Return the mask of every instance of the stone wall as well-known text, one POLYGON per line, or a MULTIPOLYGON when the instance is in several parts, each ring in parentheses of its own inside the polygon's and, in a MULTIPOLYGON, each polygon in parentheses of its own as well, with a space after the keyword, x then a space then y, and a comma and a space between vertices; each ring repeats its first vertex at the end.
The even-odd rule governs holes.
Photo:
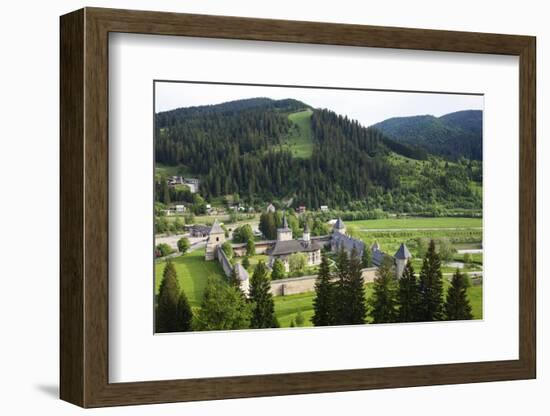
MULTIPOLYGON (((300 277, 290 278, 271 281, 271 293, 275 296, 280 296, 303 293, 314 291, 317 275, 309 275, 300 277)), ((366 284, 367 283, 372 282, 376 276, 376 267, 362 269, 362 276, 366 284)))
MULTIPOLYGON (((268 240, 263 241, 259 241, 255 243, 255 248, 256 254, 264 254, 268 248, 270 248, 277 241, 273 240, 274 241, 268 240)), ((246 243, 235 243, 237 244, 232 244, 234 255, 238 257, 246 256, 246 243)))
POLYGON ((233 267, 231 263, 227 257, 225 253, 221 248, 222 247, 217 247, 216 251, 216 255, 221 266, 226 276, 229 277, 231 274, 233 267))

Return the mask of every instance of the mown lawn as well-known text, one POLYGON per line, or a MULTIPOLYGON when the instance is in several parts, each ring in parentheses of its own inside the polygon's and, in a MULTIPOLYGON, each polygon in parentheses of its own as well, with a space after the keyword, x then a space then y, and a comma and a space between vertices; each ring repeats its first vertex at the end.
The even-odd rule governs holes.
POLYGON ((346 225, 356 228, 373 229, 392 229, 431 228, 435 229, 442 228, 482 228, 482 218, 451 217, 411 217, 409 218, 394 218, 352 221, 345 221, 346 225))
MULTIPOLYGON (((297 314, 300 310, 305 319, 304 327, 312 327, 311 320, 313 313, 313 306, 314 292, 284 296, 278 296, 274 298, 275 302, 275 312, 281 327, 289 327, 292 320, 296 318, 297 314)), ((474 319, 482 319, 482 285, 477 286, 471 286, 468 290, 468 294, 472 308, 474 319)), ((369 282, 366 286, 366 296, 368 300, 372 296, 373 284, 369 282)), ((448 287, 448 283, 445 279, 445 286, 448 287)))
MULTIPOLYGON (((223 271, 217 261, 204 261, 204 249, 193 251, 183 256, 176 257, 172 259, 175 266, 180 286, 184 291, 189 300, 192 307, 199 307, 208 277, 212 276, 217 279, 224 279, 223 271)), ((155 289, 157 294, 161 283, 165 262, 162 261, 155 264, 155 289)))
POLYGON ((311 116, 313 112, 311 109, 289 114, 288 118, 299 128, 288 138, 288 143, 294 157, 301 158, 308 158, 311 156, 313 149, 311 126, 311 116))

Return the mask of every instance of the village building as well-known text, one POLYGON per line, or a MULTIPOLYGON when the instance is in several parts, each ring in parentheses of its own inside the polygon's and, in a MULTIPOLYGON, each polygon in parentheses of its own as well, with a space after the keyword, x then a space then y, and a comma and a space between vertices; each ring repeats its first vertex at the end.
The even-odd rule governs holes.
POLYGON ((188 230, 191 236, 191 237, 200 238, 208 237, 210 232, 211 227, 204 225, 198 224, 196 224, 189 227, 188 230))
POLYGON ((272 267, 275 260, 279 259, 283 264, 287 273, 289 270, 289 262, 290 256, 297 253, 303 253, 306 257, 306 262, 307 266, 314 266, 321 263, 321 243, 311 240, 310 232, 306 224, 304 228, 302 240, 293 240, 292 229, 289 228, 286 216, 283 216, 283 223, 281 228, 277 229, 277 239, 273 247, 265 251, 269 256, 269 261, 268 265, 272 267))
POLYGON ((266 208, 266 212, 269 213, 275 213, 276 211, 276 210, 275 206, 271 203, 269 203, 266 208))
POLYGON ((167 182, 169 186, 171 186, 184 185, 188 187, 191 193, 195 193, 198 192, 199 188, 199 179, 195 178, 185 178, 181 176, 177 176, 173 175, 175 176, 170 176, 167 178, 167 182))

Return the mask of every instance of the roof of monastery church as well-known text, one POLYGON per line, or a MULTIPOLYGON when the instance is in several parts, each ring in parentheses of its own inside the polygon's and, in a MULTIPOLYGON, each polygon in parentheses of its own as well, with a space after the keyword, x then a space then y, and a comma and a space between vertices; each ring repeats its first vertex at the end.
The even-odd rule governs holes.
POLYGON ((295 253, 302 252, 311 252, 316 251, 321 249, 321 244, 315 241, 311 241, 307 242, 302 240, 287 240, 285 241, 277 241, 273 247, 269 251, 268 249, 268 254, 275 256, 295 253))

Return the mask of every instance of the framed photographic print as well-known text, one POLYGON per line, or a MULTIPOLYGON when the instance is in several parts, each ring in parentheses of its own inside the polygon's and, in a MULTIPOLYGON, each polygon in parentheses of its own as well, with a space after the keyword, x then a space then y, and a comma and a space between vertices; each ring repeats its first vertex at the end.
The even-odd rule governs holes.
POLYGON ((522 379, 536 377, 535 290, 535 37, 88 8, 61 16, 61 398, 84 407, 154 403, 522 379))

